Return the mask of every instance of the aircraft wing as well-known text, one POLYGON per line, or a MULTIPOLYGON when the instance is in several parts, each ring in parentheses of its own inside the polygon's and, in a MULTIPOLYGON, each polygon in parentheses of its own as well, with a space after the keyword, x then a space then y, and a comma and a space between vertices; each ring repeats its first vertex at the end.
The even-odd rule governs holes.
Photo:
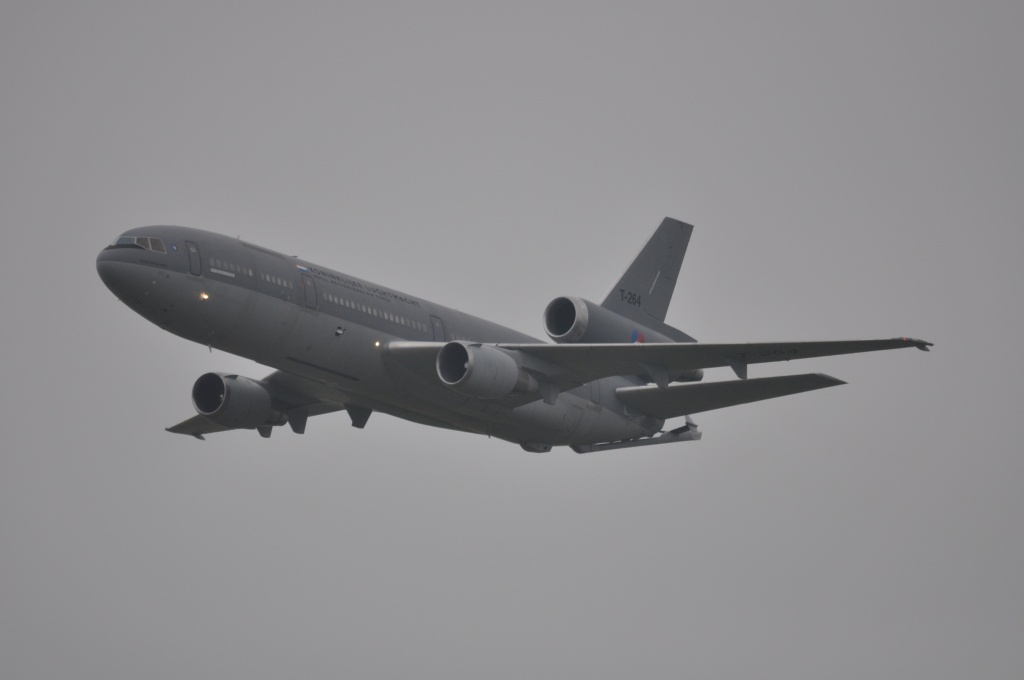
MULTIPOLYGON (((541 382, 561 391, 569 390, 597 379, 621 375, 638 375, 664 377, 663 390, 672 374, 700 369, 729 366, 742 378, 746 379, 747 365, 752 364, 912 347, 926 351, 932 343, 908 338, 872 340, 721 344, 715 343, 603 344, 552 344, 542 343, 520 344, 490 344, 513 356, 522 368, 541 382)), ((446 343, 393 341, 382 348, 388 361, 394 360, 426 379, 437 380, 435 364, 438 353, 446 343)), ((534 400, 537 396, 516 393, 506 398, 506 405, 514 406, 534 400)))
MULTIPOLYGON (((270 392, 277 407, 288 414, 289 423, 301 431, 308 417, 343 410, 347 407, 339 398, 337 390, 297 375, 281 371, 275 371, 259 382, 270 392)), ((190 435, 203 440, 204 435, 226 431, 230 429, 215 423, 200 415, 197 415, 165 430, 169 432, 190 435)))
POLYGON ((284 371, 275 371, 261 381, 268 389, 274 398, 291 410, 301 410, 311 416, 344 410, 346 406, 337 388, 284 371))
POLYGON ((556 368, 544 378, 564 389, 601 378, 619 375, 653 375, 728 366, 741 378, 746 379, 747 365, 752 364, 912 347, 927 351, 931 343, 909 338, 871 340, 791 342, 724 344, 712 343, 602 344, 497 344, 499 348, 519 353, 556 368))
POLYGON ((664 388, 653 386, 621 387, 616 390, 617 397, 628 407, 637 412, 661 419, 667 419, 757 401, 844 384, 844 381, 822 374, 803 374, 774 377, 674 385, 664 388))

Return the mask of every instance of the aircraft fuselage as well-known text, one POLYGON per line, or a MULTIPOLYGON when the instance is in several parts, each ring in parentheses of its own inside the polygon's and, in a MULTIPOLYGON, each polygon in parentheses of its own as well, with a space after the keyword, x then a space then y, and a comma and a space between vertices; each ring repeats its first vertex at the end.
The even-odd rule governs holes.
POLYGON ((621 440, 651 435, 661 427, 663 421, 629 414, 616 397, 615 388, 643 383, 630 377, 605 378, 558 395, 554 402, 536 401, 513 408, 458 393, 437 380, 427 380, 381 359, 389 341, 400 340, 444 342, 454 340, 488 343, 537 343, 536 339, 500 325, 297 258, 214 233, 185 227, 164 226, 132 229, 123 236, 152 238, 153 248, 115 244, 99 253, 96 266, 105 284, 134 311, 170 333, 320 383, 324 397, 352 407, 377 410, 420 423, 484 434, 523 444, 568 445, 621 440))

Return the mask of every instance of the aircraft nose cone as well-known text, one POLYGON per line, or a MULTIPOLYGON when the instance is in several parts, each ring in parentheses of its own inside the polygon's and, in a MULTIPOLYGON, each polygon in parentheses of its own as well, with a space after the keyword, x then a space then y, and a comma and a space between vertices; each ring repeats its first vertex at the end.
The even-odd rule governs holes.
POLYGON ((104 253, 102 252, 97 256, 96 263, 97 272, 104 284, 110 286, 109 280, 113 273, 112 263, 104 257, 104 253))
POLYGON ((107 287, 116 293, 115 287, 117 283, 116 263, 111 259, 107 251, 101 251, 97 257, 96 262, 97 271, 100 278, 107 287))
POLYGON ((123 256, 119 256, 117 250, 104 250, 99 253, 96 261, 97 273, 103 282, 120 300, 127 301, 135 298, 135 290, 137 284, 132 265, 124 261, 123 256))

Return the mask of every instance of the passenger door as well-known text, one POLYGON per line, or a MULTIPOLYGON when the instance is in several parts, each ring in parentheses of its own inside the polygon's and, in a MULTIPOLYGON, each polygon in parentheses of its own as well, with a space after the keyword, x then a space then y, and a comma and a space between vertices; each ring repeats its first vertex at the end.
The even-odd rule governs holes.
POLYGON ((188 241, 185 242, 189 260, 190 273, 195 276, 200 276, 202 272, 201 258, 199 250, 196 244, 188 241))
POLYGON ((438 316, 430 316, 433 336, 433 340, 436 342, 445 342, 445 334, 443 322, 438 316))
POLYGON ((312 309, 316 309, 317 303, 317 295, 314 281, 311 276, 302 275, 302 280, 304 293, 305 307, 312 309))

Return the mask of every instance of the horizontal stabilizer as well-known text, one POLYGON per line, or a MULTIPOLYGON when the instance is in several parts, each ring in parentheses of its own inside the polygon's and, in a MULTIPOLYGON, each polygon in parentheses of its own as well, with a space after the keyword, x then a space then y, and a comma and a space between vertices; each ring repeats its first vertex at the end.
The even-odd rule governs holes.
POLYGON ((665 388, 646 386, 617 388, 616 394, 625 405, 634 411, 660 419, 666 419, 696 413, 844 384, 841 380, 823 374, 815 373, 796 375, 705 383, 675 385, 665 388))

